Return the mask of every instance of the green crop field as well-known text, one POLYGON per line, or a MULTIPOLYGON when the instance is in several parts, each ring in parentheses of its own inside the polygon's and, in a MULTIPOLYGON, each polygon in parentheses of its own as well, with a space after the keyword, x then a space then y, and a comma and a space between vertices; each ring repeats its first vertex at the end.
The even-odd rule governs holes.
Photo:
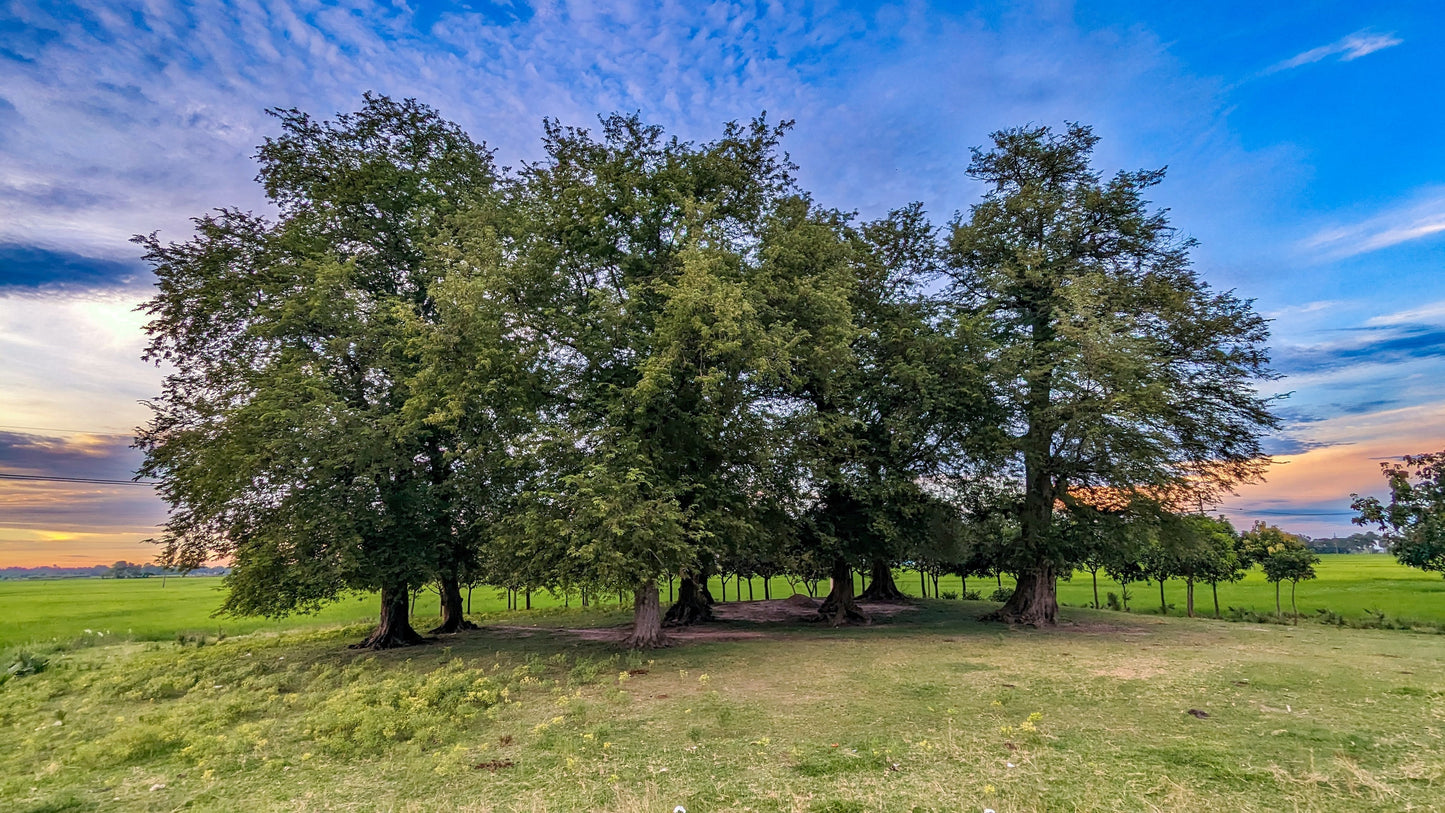
MULTIPOLYGON (((358 596, 327 607, 321 614, 280 620, 212 618, 222 600, 220 578, 112 580, 0 581, 0 648, 37 642, 64 641, 97 632, 127 640, 168 640, 184 634, 235 635, 261 630, 274 631, 364 622, 376 613, 375 597, 358 596)), ((1368 610, 1378 610, 1395 619, 1445 625, 1445 578, 1401 566, 1390 555, 1323 555, 1316 580, 1300 583, 1297 602, 1303 616, 1323 607, 1350 618, 1362 618, 1368 610)), ((1220 605, 1273 613, 1274 588, 1256 567, 1242 583, 1220 585, 1220 605)), ((1081 573, 1058 586, 1061 603, 1082 607, 1093 602, 1089 573, 1081 573)), ((1131 610, 1158 614, 1158 586, 1138 583, 1131 585, 1131 610)), ((478 588, 472 595, 472 610, 480 614, 505 610, 507 600, 492 588, 478 588)), ((436 594, 423 592, 417 604, 419 626, 433 620, 438 612, 436 594)), ((1184 614, 1184 584, 1173 580, 1166 584, 1166 597, 1175 616, 1184 614)), ((736 579, 724 585, 715 577, 710 585, 714 596, 736 601, 739 594, 736 579)), ((896 575, 901 589, 916 596, 921 588, 918 573, 901 571, 896 575)), ((565 601, 544 592, 532 595, 532 606, 538 610, 562 607, 565 601)), ((1197 613, 1213 613, 1208 585, 1196 586, 1197 613)), ((971 579, 967 587, 987 597, 998 587, 992 579, 971 579)), ((790 595, 794 585, 779 577, 770 585, 773 598, 790 595)), ((963 586, 957 576, 940 579, 940 590, 961 595, 963 586)), ((1100 574, 1100 599, 1120 588, 1100 574)), ((751 596, 763 598, 762 579, 754 579, 751 596)), ((1284 606, 1288 613, 1289 585, 1284 585, 1284 606)), ((1012 580, 1004 576, 1002 584, 1012 587, 1012 580)), ((743 597, 750 594, 744 581, 743 597)))
POLYGON ((873 812, 1095 810, 1437 810, 1445 796, 1445 636, 1409 632, 1245 624, 1068 609, 1057 631, 1012 630, 975 621, 989 603, 930 600, 866 627, 834 629, 801 622, 710 624, 683 645, 647 654, 624 654, 598 637, 627 622, 617 611, 512 613, 480 618, 487 627, 423 647, 377 654, 346 650, 364 626, 232 637, 198 646, 172 640, 51 647, 41 670, 0 684, 0 809, 11 811, 311 810, 460 811, 736 811, 873 812))

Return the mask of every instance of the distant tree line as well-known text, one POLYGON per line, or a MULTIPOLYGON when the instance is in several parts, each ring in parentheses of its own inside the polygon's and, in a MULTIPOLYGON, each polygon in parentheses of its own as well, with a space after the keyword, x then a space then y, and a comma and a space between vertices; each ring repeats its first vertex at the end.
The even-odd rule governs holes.
POLYGON ((985 191, 973 208, 938 226, 914 203, 872 221, 820 205, 799 184, 781 142, 789 123, 733 122, 707 143, 683 142, 635 116, 606 116, 597 131, 545 122, 542 160, 502 169, 489 150, 423 104, 368 95, 359 111, 321 122, 298 110, 274 111, 281 133, 258 148, 259 180, 275 210, 270 216, 224 208, 198 219, 189 241, 137 237, 156 276, 145 357, 169 368, 138 445, 171 510, 162 538, 164 566, 187 569, 221 558, 233 563, 225 611, 273 616, 314 609, 354 589, 380 592, 380 623, 362 647, 415 644, 408 601, 422 584, 442 593, 442 633, 467 627, 462 588, 477 584, 578 596, 633 595, 635 647, 664 644, 664 626, 709 618, 708 578, 786 575, 831 586, 819 614, 834 623, 865 620, 854 593, 854 570, 870 573, 869 597, 897 597, 892 568, 907 561, 930 573, 1013 574, 1017 585, 995 618, 1043 626, 1057 620, 1056 579, 1082 565, 1138 581, 1182 573, 1190 585, 1228 580, 1221 553, 1240 544, 1217 521, 1188 512, 1263 471, 1259 437, 1277 424, 1255 384, 1269 379, 1266 323, 1243 298, 1211 289, 1189 266, 1191 246, 1144 197, 1163 171, 1100 173, 1090 165, 1096 137, 1085 125, 998 131, 962 171, 985 191), (664 613, 659 586, 677 584, 664 613))

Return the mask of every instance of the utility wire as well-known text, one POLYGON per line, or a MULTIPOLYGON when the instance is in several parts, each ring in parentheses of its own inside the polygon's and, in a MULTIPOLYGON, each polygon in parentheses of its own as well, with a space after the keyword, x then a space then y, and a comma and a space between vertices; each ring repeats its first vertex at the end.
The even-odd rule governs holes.
POLYGON ((0 473, 0 479, 7 479, 27 481, 66 482, 98 484, 131 485, 158 485, 159 483, 152 481, 119 480, 115 479, 85 478, 61 477, 0 473))

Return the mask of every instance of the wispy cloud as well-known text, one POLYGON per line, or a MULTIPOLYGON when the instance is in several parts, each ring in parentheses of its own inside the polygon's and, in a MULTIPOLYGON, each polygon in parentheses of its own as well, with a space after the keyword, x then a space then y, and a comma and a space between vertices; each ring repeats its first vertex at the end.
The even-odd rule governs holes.
POLYGON ((1305 240, 1302 245, 1307 252, 1329 260, 1342 259, 1445 233, 1445 190, 1433 188, 1416 195, 1414 200, 1394 207, 1357 223, 1334 226, 1320 230, 1305 240))
POLYGON ((1346 62, 1351 61, 1383 49, 1402 44, 1403 40, 1391 34, 1374 33, 1367 30, 1361 30, 1332 43, 1307 50, 1268 68, 1264 73, 1273 73, 1296 68, 1337 56, 1339 61, 1346 62))

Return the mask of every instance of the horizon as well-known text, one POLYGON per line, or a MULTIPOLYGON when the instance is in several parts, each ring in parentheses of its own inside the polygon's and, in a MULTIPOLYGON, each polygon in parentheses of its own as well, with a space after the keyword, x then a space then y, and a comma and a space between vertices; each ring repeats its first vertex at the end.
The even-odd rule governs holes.
MULTIPOLYGON (((109 3, 9 8, 0 20, 0 357, 0 475, 130 481, 141 456, 130 444, 164 371, 140 361, 145 317, 136 311, 153 281, 130 237, 157 231, 165 241, 189 237, 188 219, 222 206, 269 210, 254 179, 254 149, 277 129, 265 109, 297 107, 321 119, 355 109, 366 91, 419 99, 488 144, 509 167, 539 157, 542 118, 586 126, 608 111, 634 111, 685 139, 707 139, 725 122, 757 115, 797 121, 783 143, 818 202, 873 217, 918 200, 938 226, 976 201, 981 188, 963 174, 970 152, 998 128, 1077 121, 1096 127, 1098 170, 1170 167, 1153 198, 1183 234, 1197 239, 1194 268, 1218 290, 1235 290, 1271 319, 1273 367, 1285 376, 1261 389, 1277 396, 1285 428, 1266 443, 1275 460, 1262 484, 1247 485, 1208 513, 1225 513, 1242 531, 1257 519, 1319 539, 1373 530, 1351 525, 1350 494, 1385 496, 1379 463, 1445 448, 1445 158, 1434 135, 1445 122, 1444 10, 1411 4, 1289 3, 1267 9, 1235 2, 1199 12, 1135 2, 1041 2, 1033 3, 812 5, 719 3, 699 8, 624 4, 601 11, 587 3, 278 6, 273 12, 159 2, 140 12, 109 3)), ((165 505, 145 485, 0 479, 0 567, 85 567, 153 556, 165 505)))

